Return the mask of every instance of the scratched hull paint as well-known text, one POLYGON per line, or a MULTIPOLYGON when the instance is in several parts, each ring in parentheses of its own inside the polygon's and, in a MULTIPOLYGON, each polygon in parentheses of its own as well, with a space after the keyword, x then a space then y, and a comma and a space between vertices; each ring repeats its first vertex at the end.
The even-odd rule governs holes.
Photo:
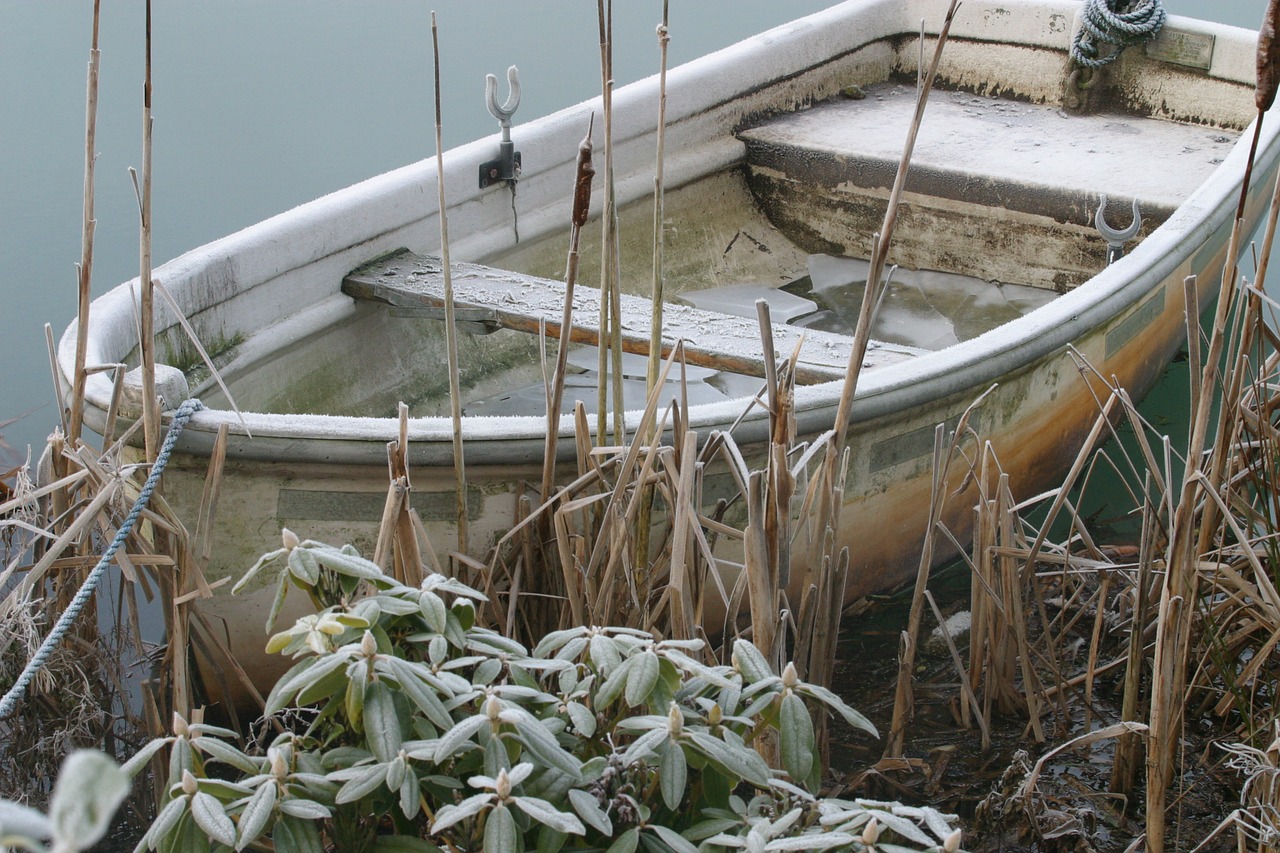
MULTIPOLYGON (((993 443, 1019 497, 1035 494, 1061 477, 1097 414, 1092 394, 1067 347, 1141 397, 1154 383, 1184 340, 1182 281, 1196 273, 1202 306, 1212 297, 1222 266, 1252 118, 1253 35, 1240 29, 1174 18, 1171 27, 1213 44, 1207 68, 1189 68, 1131 50, 1112 75, 1109 104, 1117 135, 1128 122, 1180 123, 1177 133, 1206 133, 1201 176, 1170 196, 1162 180, 1131 188, 1150 213, 1140 241, 1122 261, 1102 270, 1102 245, 1089 228, 1091 198, 1114 187, 1089 185, 1058 158, 1028 162, 1021 178, 979 173, 944 146, 909 187, 898 262, 1046 288, 1064 294, 1043 307, 969 341, 864 373, 853 408, 843 535, 853 551, 849 597, 894 586, 914 574, 925 521, 934 425, 950 423, 989 387, 998 386, 976 414, 977 426, 993 443)), ((236 342, 219 356, 224 375, 248 403, 243 418, 219 407, 215 389, 193 376, 194 390, 212 406, 192 419, 166 474, 167 497, 195 523, 209 454, 220 426, 229 430, 228 456, 208 567, 210 578, 239 574, 261 553, 277 546, 282 525, 308 537, 371 548, 386 489, 386 443, 397 436, 394 401, 413 398, 409 457, 417 504, 438 551, 454 546, 451 426, 423 387, 440 378, 438 342, 423 321, 388 316, 383 307, 356 303, 338 289, 348 271, 394 249, 436 250, 435 159, 412 165, 292 210, 167 263, 156 272, 204 339, 236 342)), ((865 150, 796 157, 777 117, 823 104, 856 84, 878 103, 882 87, 909 87, 916 71, 919 21, 936 34, 945 5, 939 0, 853 0, 674 70, 670 74, 666 176, 685 201, 667 208, 679 280, 702 285, 748 281, 776 285, 802 274, 808 252, 864 253, 893 179, 881 153, 865 150)), ((599 103, 587 103, 513 129, 525 165, 515 200, 505 188, 475 189, 477 166, 495 155, 496 136, 448 152, 444 156, 453 257, 538 274, 555 275, 564 264, 564 228, 576 146, 599 103)), ((956 22, 936 94, 975 122, 987 122, 994 151, 1017 121, 1042 121, 1060 99, 1078 4, 1069 0, 967 0, 956 22)), ((538 478, 545 427, 542 417, 465 418, 472 553, 480 557, 513 518, 516 483, 538 478)), ((615 92, 615 169, 624 218, 643 223, 652 186, 657 83, 649 79, 615 92)), ((274 666, 261 655, 266 602, 260 589, 239 600, 220 595, 200 603, 254 677, 265 683, 274 666)), ((131 287, 124 285, 94 302, 89 363, 137 363, 131 287)), ((841 383, 824 382, 796 389, 800 432, 814 436, 831 427, 841 383)), ((703 436, 738 419, 745 401, 729 398, 691 408, 688 423, 703 436)), ((499 366, 467 374, 475 388, 520 357, 520 347, 479 338, 474 351, 499 366)), ((88 382, 88 419, 101 428, 113 393, 106 374, 88 382)), ((1278 144, 1274 130, 1264 125, 1255 188, 1274 180, 1278 144)), ((637 291, 649 280, 644 233, 623 254, 637 291)), ((746 445, 765 439, 767 423, 757 410, 735 432, 746 445)), ((162 311, 156 327, 172 352, 182 337, 172 316, 162 311)), ((954 500, 949 523, 964 536, 972 520, 967 500, 954 500)), ((65 376, 73 365, 74 327, 65 334, 57 358, 65 376)), ((1256 222, 1264 193, 1255 193, 1248 217, 1256 222)))

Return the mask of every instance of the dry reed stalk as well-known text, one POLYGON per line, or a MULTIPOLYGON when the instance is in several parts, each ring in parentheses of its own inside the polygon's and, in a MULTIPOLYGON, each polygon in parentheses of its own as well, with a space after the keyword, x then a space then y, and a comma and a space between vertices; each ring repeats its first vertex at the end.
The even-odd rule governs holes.
POLYGON ((667 91, 667 63, 670 38, 669 32, 669 0, 663 0, 663 18, 657 30, 660 53, 659 94, 654 189, 653 244, 653 272, 651 298, 652 302, 651 333, 647 379, 649 390, 653 389, 661 363, 661 338, 664 292, 664 252, 665 246, 664 201, 665 188, 664 177, 667 91))
POLYGON ((606 440, 609 412, 609 382, 612 377, 613 417, 614 422, 613 443, 620 445, 625 442, 625 422, 623 416, 621 349, 621 307, 619 287, 619 268, 618 221, 615 194, 613 158, 613 111, 612 107, 613 79, 612 0, 597 0, 597 12, 599 29, 604 146, 604 191, 602 209, 600 308, 601 337, 598 355, 597 439, 602 445, 606 440))
POLYGON ((429 546, 424 549, 419 546, 418 526, 414 524, 414 513, 411 503, 412 486, 408 470, 408 406, 401 402, 399 406, 399 437, 387 445, 389 486, 378 534, 373 561, 399 581, 409 586, 420 587, 423 580, 423 552, 431 553, 434 561, 434 551, 429 546))
POLYGON ((140 313, 140 346, 142 370, 143 426, 146 458, 153 462, 159 449, 160 414, 156 394, 155 378, 154 301, 152 275, 152 86, 152 0, 145 0, 145 71, 142 138, 143 145, 140 187, 137 187, 140 217, 139 255, 140 313))
POLYGON ((84 188, 81 259, 77 267, 78 300, 76 349, 68 437, 73 447, 80 437, 83 417, 86 375, 87 341, 91 294, 93 250, 96 221, 94 214, 94 170, 96 162, 96 123, 100 61, 99 38, 100 12, 100 0, 94 0, 91 45, 87 77, 84 188))
POLYGON ((444 287, 445 326, 450 395, 450 408, 453 425, 453 442, 454 468, 457 487, 456 506, 457 542, 459 552, 466 553, 468 548, 467 485, 461 422, 461 401, 458 347, 453 294, 444 181, 444 168, 442 138, 442 110, 438 34, 434 10, 431 17, 433 64, 437 194, 440 228, 441 257, 444 287))
POLYGON ((592 181, 595 171, 592 161, 592 141, 593 115, 590 120, 586 135, 579 145, 576 167, 568 258, 566 264, 565 293, 555 370, 552 376, 547 403, 546 439, 540 495, 544 502, 550 499, 554 485, 560 414, 564 390, 574 306, 573 298, 579 263, 579 250, 581 231, 588 219, 592 181))

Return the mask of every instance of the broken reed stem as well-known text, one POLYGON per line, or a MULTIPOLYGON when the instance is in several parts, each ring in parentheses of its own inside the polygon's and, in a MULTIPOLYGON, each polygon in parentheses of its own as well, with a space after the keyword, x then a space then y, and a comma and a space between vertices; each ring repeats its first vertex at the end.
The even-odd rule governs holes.
MULTIPOLYGON (((901 635, 899 663, 893 713, 882 759, 902 758, 906 727, 911 717, 914 705, 911 684, 914 677, 915 658, 932 560, 935 537, 934 531, 945 503, 944 452, 945 423, 935 426, 932 473, 933 477, 928 518, 906 631, 901 635)), ((984 749, 986 739, 984 726, 984 749)))
POLYGON ((566 266, 564 303, 556 357, 556 368, 552 377, 547 404, 547 421, 543 469, 540 495, 544 504, 551 500, 554 483, 560 413, 564 390, 573 315, 573 300, 579 261, 579 248, 581 231, 588 219, 592 180, 595 172, 592 160, 592 133, 594 118, 592 113, 586 135, 579 146, 574 190, 569 251, 566 266))
POLYGON ((453 294, 444 180, 444 168, 442 138, 442 107, 438 34, 435 12, 431 12, 434 82, 435 132, 437 178, 437 192, 439 212, 441 253, 444 288, 445 327, 449 380, 451 414, 453 423, 453 446, 456 487, 457 550, 467 553, 468 534, 466 474, 461 419, 461 401, 458 347, 453 294))
POLYGON ((91 296, 92 267, 96 221, 94 214, 95 165, 96 161, 96 122, 99 82, 100 56, 99 44, 100 0, 94 0, 91 45, 87 76, 84 188, 81 259, 77 269, 78 296, 77 335, 68 437, 73 447, 79 439, 82 427, 86 378, 87 341, 91 296))
POLYGON ((664 294, 664 250, 665 246, 664 221, 664 174, 667 91, 667 65, 669 40, 669 0, 664 0, 662 21, 657 31, 660 50, 659 103, 657 129, 657 147, 654 186, 653 251, 652 308, 651 331, 647 377, 647 389, 652 392, 661 363, 663 306, 664 294))
POLYGON ((154 299, 152 276, 152 7, 151 0, 145 0, 145 65, 141 183, 139 191, 140 223, 139 258, 140 277, 140 344, 142 368, 143 425, 146 459, 153 463, 159 450, 160 413, 156 397, 155 374, 154 299))

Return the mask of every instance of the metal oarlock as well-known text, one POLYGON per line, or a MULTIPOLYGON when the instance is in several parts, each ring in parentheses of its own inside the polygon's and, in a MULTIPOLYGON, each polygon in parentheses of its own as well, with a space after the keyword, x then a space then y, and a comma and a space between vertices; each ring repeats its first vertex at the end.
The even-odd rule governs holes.
POLYGON ((488 110, 499 122, 502 133, 498 159, 482 163, 479 172, 479 187, 484 188, 500 182, 513 182, 518 180, 521 167, 521 156, 514 149, 510 133, 511 119, 519 105, 521 93, 517 67, 513 65, 507 71, 509 93, 505 102, 499 106, 497 99, 498 81, 496 75, 486 75, 486 101, 488 110))
POLYGON ((1138 201, 1135 197, 1132 203, 1133 221, 1129 226, 1121 230, 1117 230, 1110 227, 1105 220, 1105 212, 1107 204, 1107 198, 1106 194, 1100 194, 1100 203, 1094 218, 1095 228, 1108 244, 1107 259, 1107 266, 1120 259, 1124 253, 1124 245, 1138 235, 1142 223, 1138 201))

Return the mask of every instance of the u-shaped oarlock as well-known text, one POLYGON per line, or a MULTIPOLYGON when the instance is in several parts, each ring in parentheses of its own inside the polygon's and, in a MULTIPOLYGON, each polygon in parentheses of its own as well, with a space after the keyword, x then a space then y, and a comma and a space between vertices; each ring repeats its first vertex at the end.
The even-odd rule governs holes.
POLYGON ((486 74, 486 101, 488 110, 499 122, 502 134, 498 159, 484 163, 480 168, 479 185, 482 189, 497 183, 507 183, 513 186, 518 179, 521 167, 521 156, 515 151, 511 138, 511 119, 519 105, 521 93, 517 67, 513 65, 508 68, 507 75, 509 90, 507 99, 500 106, 497 100, 498 79, 494 74, 486 74))
POLYGON ((497 91, 498 81, 496 76, 492 74, 486 75, 486 99, 488 111, 499 121, 503 134, 503 141, 510 141, 510 133, 511 119, 519 105, 521 93, 517 67, 512 64, 507 71, 509 93, 505 102, 500 106, 497 101, 497 91))
POLYGON ((1107 263, 1109 265, 1122 257, 1124 253, 1124 245, 1138 235, 1142 222, 1138 200, 1135 196, 1132 202, 1133 221, 1129 226, 1120 230, 1113 229, 1106 223, 1105 216, 1108 197, 1104 194, 1100 194, 1100 202, 1094 218, 1095 228, 1108 244, 1107 263))

